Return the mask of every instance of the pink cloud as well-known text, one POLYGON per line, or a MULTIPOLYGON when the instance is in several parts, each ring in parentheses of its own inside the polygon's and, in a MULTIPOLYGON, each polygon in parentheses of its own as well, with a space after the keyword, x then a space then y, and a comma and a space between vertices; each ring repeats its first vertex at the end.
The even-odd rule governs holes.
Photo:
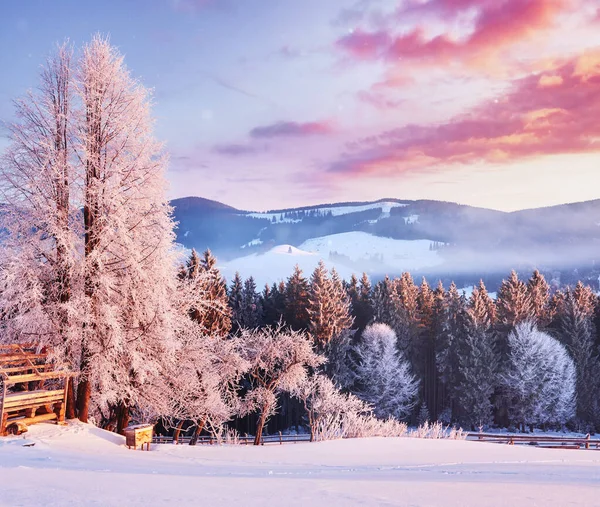
POLYGON ((551 75, 545 74, 540 77, 538 83, 538 87, 543 88, 556 86, 560 86, 563 82, 563 78, 559 75, 551 75))
POLYGON ((383 93, 375 91, 363 91, 358 92, 357 96, 358 100, 362 102, 370 105, 376 108, 381 110, 385 110, 396 109, 401 106, 404 102, 403 100, 393 99, 389 98, 383 93))
POLYGON ((392 41, 391 35, 383 31, 369 33, 361 30, 356 30, 338 40, 336 44, 355 58, 369 60, 381 57, 392 41))
POLYGON ((286 122, 281 121, 270 125, 257 127, 251 130, 250 136, 254 138, 296 137, 302 137, 316 135, 321 135, 330 134, 333 130, 332 125, 328 122, 310 122, 302 123, 290 121, 286 122))
POLYGON ((447 63, 453 60, 465 61, 487 57, 519 42, 550 26, 565 7, 567 0, 506 0, 502 1, 450 0, 431 0, 425 3, 413 3, 398 12, 400 19, 404 15, 421 11, 438 18, 442 21, 455 19, 468 9, 477 9, 477 13, 472 31, 463 38, 457 38, 448 32, 429 38, 422 26, 417 26, 407 33, 396 35, 384 31, 370 32, 358 30, 337 40, 337 46, 356 59, 386 59, 390 61, 407 60, 436 63, 447 63))
POLYGON ((348 146, 349 152, 330 167, 333 173, 386 175, 457 163, 466 164, 477 162, 503 162, 550 154, 600 152, 600 121, 600 66, 592 64, 600 60, 600 53, 580 56, 557 69, 552 76, 552 86, 540 86, 543 75, 533 74, 513 82, 512 90, 499 100, 488 102, 474 109, 468 114, 439 125, 410 125, 357 141, 348 146))

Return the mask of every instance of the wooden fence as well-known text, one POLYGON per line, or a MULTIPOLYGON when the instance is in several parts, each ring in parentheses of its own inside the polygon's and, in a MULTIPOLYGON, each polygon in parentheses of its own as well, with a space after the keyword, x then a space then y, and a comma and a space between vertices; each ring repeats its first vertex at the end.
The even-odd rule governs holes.
MULTIPOLYGON (((280 433, 275 435, 263 435, 261 439, 261 445, 270 444, 277 444, 305 442, 310 442, 310 435, 306 434, 292 435, 284 435, 280 433)), ((154 436, 153 438, 153 443, 158 444, 189 444, 192 438, 189 436, 180 436, 176 442, 172 436, 154 436)), ((207 436, 202 436, 198 438, 197 445, 213 445, 218 443, 218 441, 215 437, 207 436)), ((242 445, 252 445, 254 442, 254 436, 237 436, 236 441, 242 445)))
POLYGON ((589 434, 584 437, 571 437, 553 436, 531 435, 495 434, 479 433, 467 433, 467 440, 474 441, 512 445, 527 445, 548 448, 600 450, 600 439, 592 439, 589 434))

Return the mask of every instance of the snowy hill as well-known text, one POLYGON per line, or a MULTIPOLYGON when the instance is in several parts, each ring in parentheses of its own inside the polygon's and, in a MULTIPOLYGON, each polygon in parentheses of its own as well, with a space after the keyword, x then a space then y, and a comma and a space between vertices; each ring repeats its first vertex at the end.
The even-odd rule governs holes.
POLYGON ((0 437, 0 506, 144 506, 151 505, 186 506, 203 505, 229 507, 237 506, 256 507, 285 505, 291 507, 406 505, 455 507, 541 505, 548 507, 571 505, 597 505, 599 455, 592 451, 545 449, 461 441, 391 438, 353 439, 314 443, 261 446, 191 446, 153 445, 150 452, 127 450, 123 437, 80 423, 71 423, 66 427, 44 424, 32 426, 23 437, 0 437))
POLYGON ((340 263, 332 262, 326 257, 324 258, 316 253, 310 252, 288 245, 280 245, 264 253, 258 253, 238 258, 223 264, 218 265, 224 277, 229 281, 233 279, 235 272, 239 272, 243 279, 253 276, 259 290, 263 288, 265 284, 271 284, 286 280, 292 273, 296 264, 301 268, 307 279, 322 258, 325 262, 328 269, 335 268, 341 277, 347 279, 352 275, 352 269, 340 263))
POLYGON ((431 250, 432 242, 428 240, 400 240, 376 236, 363 232, 347 232, 308 240, 300 245, 301 249, 318 254, 323 259, 331 259, 355 268, 359 273, 363 271, 375 271, 389 273, 399 273, 405 271, 413 271, 442 264, 443 260, 436 251, 431 250))

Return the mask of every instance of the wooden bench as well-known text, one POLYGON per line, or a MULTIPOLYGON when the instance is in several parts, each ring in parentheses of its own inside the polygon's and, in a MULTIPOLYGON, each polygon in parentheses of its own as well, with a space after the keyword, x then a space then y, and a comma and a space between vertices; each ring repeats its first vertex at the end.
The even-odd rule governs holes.
POLYGON ((19 433, 28 425, 40 422, 55 420, 61 422, 65 420, 66 403, 70 373, 63 371, 54 371, 52 363, 47 363, 48 356, 46 352, 39 353, 33 345, 12 345, 0 345, 0 437, 12 432, 19 433), (48 388, 44 388, 47 381, 52 385, 48 388))

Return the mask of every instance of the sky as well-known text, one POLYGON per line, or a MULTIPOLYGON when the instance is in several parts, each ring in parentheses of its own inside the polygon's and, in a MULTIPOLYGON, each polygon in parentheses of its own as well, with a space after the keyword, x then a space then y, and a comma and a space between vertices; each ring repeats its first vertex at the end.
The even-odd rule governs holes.
MULTIPOLYGON (((506 211, 600 198, 600 0, 104 0, 100 3, 76 0, 0 1, 0 122, 13 120, 12 100, 37 86, 40 66, 58 42, 68 39, 79 49, 97 32, 107 35, 123 54, 131 73, 153 91, 157 138, 164 141, 171 156, 168 171, 171 198, 193 195, 214 199, 242 209, 260 210, 343 201, 363 201, 384 198, 445 200, 506 211)), ((6 131, 0 124, 0 152, 7 147, 6 131)))

